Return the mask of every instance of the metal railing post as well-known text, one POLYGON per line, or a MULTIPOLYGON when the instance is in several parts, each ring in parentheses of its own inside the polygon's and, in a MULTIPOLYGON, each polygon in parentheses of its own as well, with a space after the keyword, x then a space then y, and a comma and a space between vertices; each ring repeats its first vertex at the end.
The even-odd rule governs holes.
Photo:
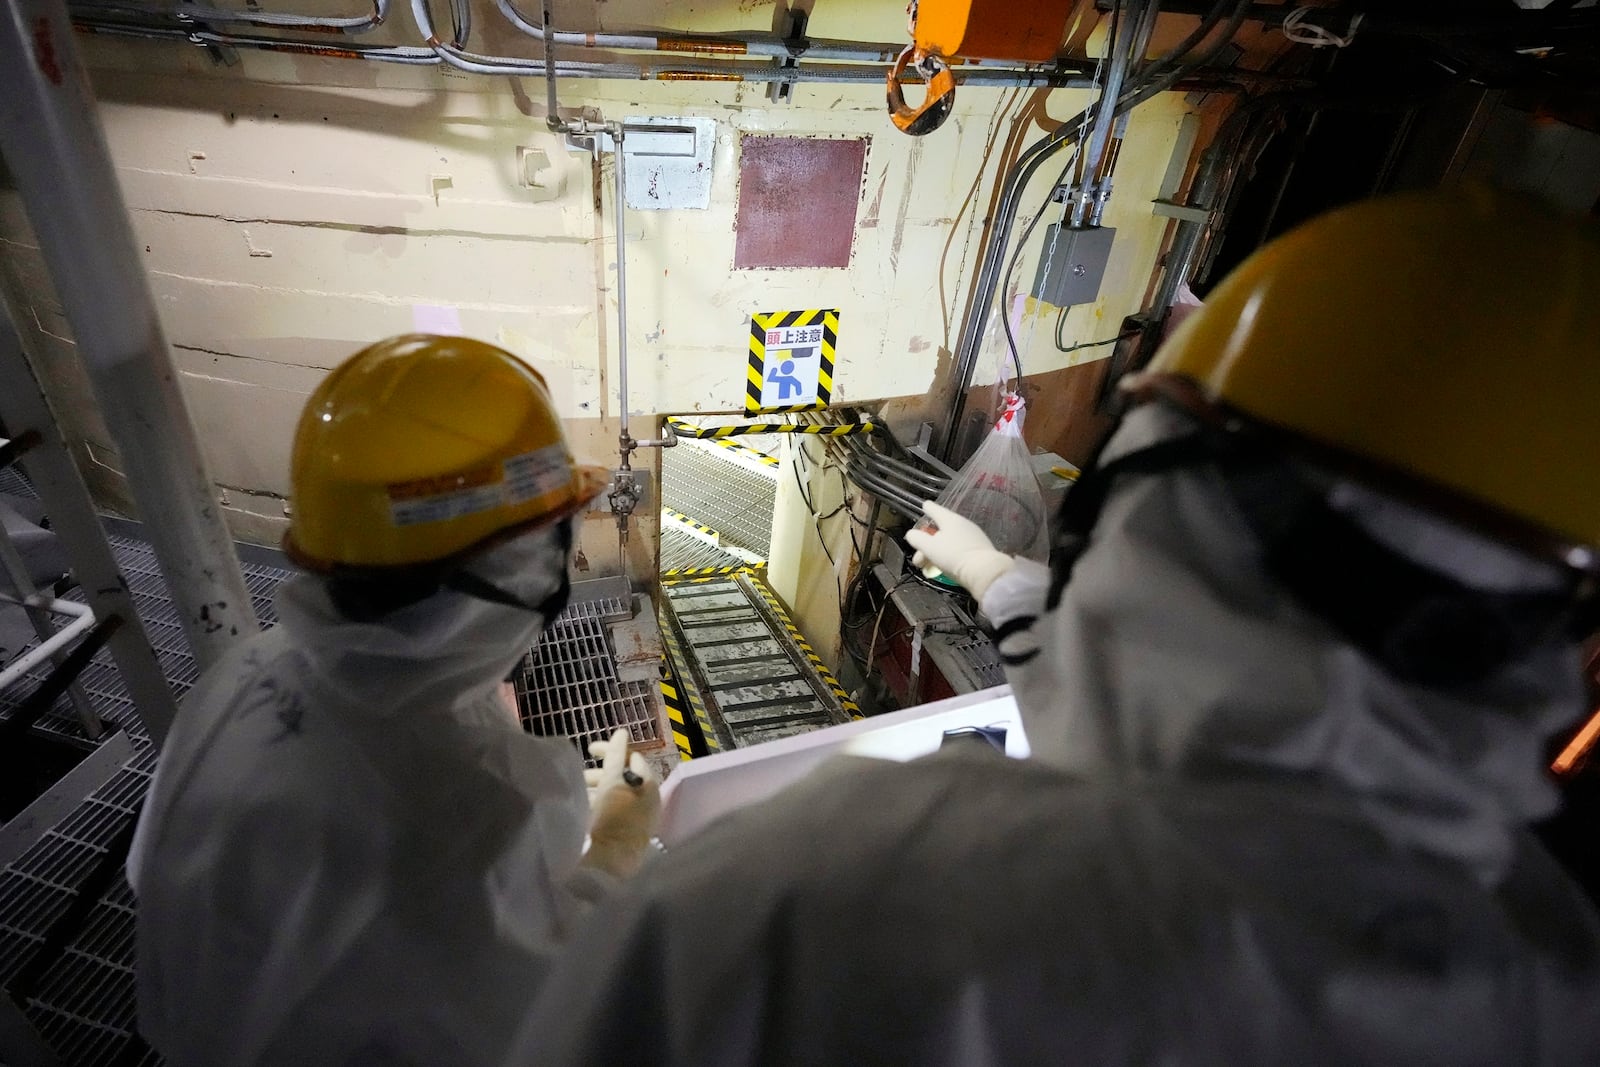
POLYGON ((223 522, 157 314, 63 0, 11 0, 0 8, 0 149, 17 183, 117 450, 141 519, 168 582, 190 647, 202 669, 214 663, 231 643, 259 629, 231 539, 223 522))

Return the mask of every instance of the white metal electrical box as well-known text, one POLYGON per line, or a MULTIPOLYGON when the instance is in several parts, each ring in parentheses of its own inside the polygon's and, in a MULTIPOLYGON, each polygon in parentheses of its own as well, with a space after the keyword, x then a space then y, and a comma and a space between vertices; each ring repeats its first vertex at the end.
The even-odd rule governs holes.
POLYGON ((711 200, 713 152, 717 134, 717 120, 710 118, 626 118, 623 144, 626 155, 625 198, 628 208, 636 210, 708 209, 711 200))

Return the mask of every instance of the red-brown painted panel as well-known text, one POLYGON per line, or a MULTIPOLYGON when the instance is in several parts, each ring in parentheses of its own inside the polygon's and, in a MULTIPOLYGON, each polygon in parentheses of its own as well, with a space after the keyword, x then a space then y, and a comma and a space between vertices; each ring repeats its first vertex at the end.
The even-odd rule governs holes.
POLYGON ((745 135, 741 145, 739 198, 734 268, 848 267, 850 259, 867 147, 866 139, 836 139, 758 135, 745 135))

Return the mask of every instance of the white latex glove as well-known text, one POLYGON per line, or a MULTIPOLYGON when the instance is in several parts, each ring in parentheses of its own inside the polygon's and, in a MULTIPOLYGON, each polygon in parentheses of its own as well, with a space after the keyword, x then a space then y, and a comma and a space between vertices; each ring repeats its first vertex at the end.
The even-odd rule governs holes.
POLYGON ((937 526, 933 531, 914 529, 906 534, 906 542, 915 549, 912 565, 922 568, 933 566, 944 572, 979 600, 994 582, 1013 567, 1015 558, 995 549, 989 538, 976 523, 932 501, 923 503, 924 514, 937 526))
POLYGON ((582 862, 621 878, 629 877, 639 869, 657 826, 660 810, 659 783, 652 769, 639 753, 629 753, 629 731, 619 728, 609 739, 589 743, 590 754, 603 760, 600 768, 585 771, 586 784, 590 787, 591 810, 590 847, 582 862))

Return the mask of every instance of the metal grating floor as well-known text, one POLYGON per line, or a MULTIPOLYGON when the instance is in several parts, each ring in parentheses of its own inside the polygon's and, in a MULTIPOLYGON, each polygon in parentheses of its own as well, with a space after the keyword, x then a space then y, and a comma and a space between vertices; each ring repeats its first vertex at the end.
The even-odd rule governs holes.
MULTIPOLYGON (((134 756, 72 813, 0 874, 0 986, 9 986, 20 970, 29 966, 53 926, 79 896, 80 888, 143 802, 157 757, 106 650, 102 650, 79 678, 97 712, 108 723, 123 728, 134 746, 134 756)), ((91 1067, 102 1064, 158 1064, 162 1061, 136 1035, 134 1019, 134 898, 116 859, 117 870, 85 919, 21 1001, 24 1012, 66 1063, 91 1067)), ((151 547, 138 539, 113 535, 107 538, 174 694, 180 699, 199 677, 151 547)), ((244 576, 263 624, 276 622, 271 598, 289 570, 243 562, 244 576)), ((84 745, 91 745, 64 699, 36 723, 36 730, 84 745)), ((19 685, 0 695, 0 720, 8 715, 32 686, 19 685)), ((0 481, 0 491, 32 496, 31 488, 7 470, 12 480, 0 481)), ((39 681, 49 668, 43 667, 28 676, 39 681)))
POLYGON ((753 574, 663 584, 662 616, 675 673, 703 707, 720 749, 740 748, 850 720, 850 714, 818 659, 799 642, 753 574))
POLYGON ((744 560, 664 520, 661 526, 661 537, 659 567, 663 574, 674 571, 733 568, 745 566, 744 560))
POLYGON ((536 736, 566 736, 575 740, 588 768, 599 764, 587 756, 589 741, 609 737, 614 730, 626 726, 634 743, 653 743, 661 741, 657 712, 658 688, 657 681, 620 680, 606 620, 631 615, 631 606, 619 599, 574 602, 541 636, 540 642, 523 660, 513 675, 513 684, 525 727, 536 736))
MULTIPOLYGON (((134 756, 73 812, 0 873, 0 988, 6 988, 30 964, 56 922, 75 904, 86 881, 136 813, 147 792, 157 757, 105 651, 80 678, 103 719, 124 727, 134 746, 134 756)), ((72 934, 19 1002, 28 1018, 57 1051, 63 1063, 81 1067, 154 1067, 163 1061, 135 1034, 134 898, 116 859, 113 877, 72 934)), ((533 732, 564 733, 584 739, 610 732, 610 720, 628 726, 638 741, 656 736, 655 682, 618 682, 605 635, 605 620, 630 615, 629 601, 615 597, 574 602, 549 629, 536 652, 540 671, 573 706, 549 708, 533 732), (579 672, 603 676, 610 669, 609 686, 585 687, 579 672), (560 653, 581 649, 569 664, 560 653)), ((140 540, 112 535, 108 540, 135 597, 137 607, 176 696, 181 698, 198 678, 152 549, 140 540)), ((277 622, 272 600, 278 584, 292 572, 244 562, 244 576, 264 626, 277 622)), ((40 729, 90 745, 64 701, 38 724, 40 729)), ((0 479, 0 492, 33 495, 21 479, 14 485, 0 479)), ((16 706, 16 698, 0 694, 0 719, 16 706)))
POLYGON ((686 440, 662 456, 662 505, 688 516, 718 531, 727 542, 766 559, 770 557, 770 545, 776 490, 776 469, 764 474, 728 458, 722 450, 686 440))

